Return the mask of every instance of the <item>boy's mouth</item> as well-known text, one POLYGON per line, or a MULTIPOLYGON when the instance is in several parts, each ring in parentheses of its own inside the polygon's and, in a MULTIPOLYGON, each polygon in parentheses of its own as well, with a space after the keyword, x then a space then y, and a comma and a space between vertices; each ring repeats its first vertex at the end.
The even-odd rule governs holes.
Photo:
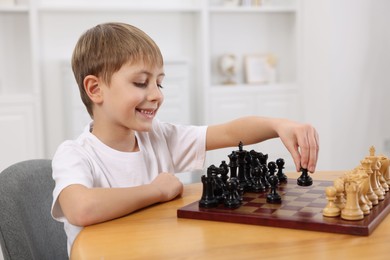
POLYGON ((153 118, 155 114, 156 110, 157 109, 138 109, 136 110, 144 116, 148 118, 153 118))

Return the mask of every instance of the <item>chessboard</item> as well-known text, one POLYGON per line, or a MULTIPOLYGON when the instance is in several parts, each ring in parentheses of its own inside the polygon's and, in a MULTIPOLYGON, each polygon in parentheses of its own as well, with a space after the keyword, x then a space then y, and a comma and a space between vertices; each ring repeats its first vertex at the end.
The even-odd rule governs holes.
POLYGON ((278 187, 278 191, 282 199, 282 204, 271 204, 266 202, 267 193, 256 193, 246 192, 243 197, 243 201, 241 206, 235 209, 230 209, 220 205, 214 208, 199 208, 199 201, 194 202, 177 210, 177 217, 182 218, 227 222, 259 225, 283 228, 287 228, 316 231, 366 236, 370 235, 381 222, 386 217, 390 211, 390 192, 386 193, 384 200, 372 208, 371 212, 361 220, 344 220, 339 217, 327 217, 323 216, 322 211, 327 203, 325 191, 326 187, 334 185, 332 181, 327 181, 315 180, 311 186, 306 187, 298 186, 296 180, 292 179, 288 179, 287 183, 282 184, 278 187))

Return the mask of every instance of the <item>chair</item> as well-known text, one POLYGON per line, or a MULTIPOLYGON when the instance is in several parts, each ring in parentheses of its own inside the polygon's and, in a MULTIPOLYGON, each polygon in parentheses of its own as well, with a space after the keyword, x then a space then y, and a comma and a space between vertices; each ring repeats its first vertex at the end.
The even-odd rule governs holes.
POLYGON ((43 159, 37 159, 20 162, 13 165, 4 170, 0 175, 0 243, 5 260, 12 259, 35 259, 39 260, 50 259, 68 259, 66 236, 63 228, 63 224, 52 219, 50 212, 52 200, 52 193, 54 186, 54 182, 51 176, 51 160, 43 159))

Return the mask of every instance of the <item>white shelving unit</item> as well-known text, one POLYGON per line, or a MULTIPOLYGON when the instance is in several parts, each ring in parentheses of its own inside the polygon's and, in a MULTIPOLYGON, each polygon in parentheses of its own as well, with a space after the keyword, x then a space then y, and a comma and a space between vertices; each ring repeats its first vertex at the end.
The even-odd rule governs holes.
MULTIPOLYGON (((204 120, 208 123, 215 123, 222 122, 246 115, 257 115, 275 117, 285 117, 298 120, 302 118, 301 103, 300 76, 300 12, 300 1, 267 1, 269 5, 252 7, 242 6, 237 7, 223 6, 222 1, 212 1, 205 14, 206 18, 205 35, 207 43, 205 49, 205 55, 207 71, 205 73, 205 88, 204 92, 205 102, 204 120), (253 55, 269 55, 276 57, 276 81, 262 84, 247 84, 245 76, 245 57, 253 55), (225 54, 232 54, 236 57, 238 68, 234 80, 237 84, 231 85, 222 85, 223 79, 219 70, 218 64, 220 57, 225 54)), ((287 161, 286 167, 293 170, 293 163, 287 151, 279 140, 271 140, 261 144, 249 147, 269 154, 271 161, 281 157, 287 161)), ((222 160, 228 160, 227 155, 231 152, 230 148, 209 153, 208 164, 217 163, 222 160)))
MULTIPOLYGON (((64 64, 69 63, 73 48, 79 36, 87 29, 99 23, 113 21, 122 21, 138 26, 152 37, 160 47, 167 64, 165 91, 167 106, 161 117, 180 123, 210 124, 228 120, 238 116, 253 114, 297 119, 301 116, 300 107, 300 0, 274 0, 262 1, 268 5, 248 7, 239 6, 231 7, 224 6, 222 0, 127 0, 96 1, 90 0, 25 0, 16 2, 16 6, 0 6, 0 102, 0 129, 7 129, 0 141, 15 149, 1 148, 0 169, 13 162, 28 158, 51 157, 59 143, 70 136, 76 129, 69 130, 67 118, 72 117, 72 109, 68 109, 64 89, 72 76, 64 75, 64 64), (277 60, 277 80, 271 84, 246 84, 244 76, 244 59, 245 55, 273 53, 277 60), (237 58, 239 68, 235 77, 237 84, 228 86, 221 83, 223 78, 218 71, 217 64, 219 57, 226 53, 233 53, 237 58)), ((276 143, 265 144, 258 148, 269 153, 271 158, 285 155, 276 143)), ((207 163, 217 163, 231 151, 211 152, 207 163)))

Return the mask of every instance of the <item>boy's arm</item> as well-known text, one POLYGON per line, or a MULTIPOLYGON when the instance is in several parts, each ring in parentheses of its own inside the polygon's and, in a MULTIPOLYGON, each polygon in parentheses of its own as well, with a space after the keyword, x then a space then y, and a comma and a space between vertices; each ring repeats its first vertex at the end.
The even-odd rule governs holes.
POLYGON ((284 119, 267 118, 252 116, 238 119, 222 124, 209 126, 207 131, 206 144, 206 150, 211 150, 220 148, 236 146, 241 141, 246 145, 257 143, 269 139, 279 137, 288 150, 291 154, 298 172, 301 166, 308 169, 311 173, 315 171, 318 156, 319 146, 319 139, 316 130, 311 126, 307 124, 302 124, 284 119))
POLYGON ((71 185, 63 189, 59 196, 59 202, 65 216, 71 224, 78 226, 86 226, 117 218, 128 214, 137 210, 159 202, 169 201, 182 193, 183 189, 183 184, 179 181, 177 177, 169 173, 161 173, 150 184, 127 188, 88 188, 82 185, 77 184, 71 185))

